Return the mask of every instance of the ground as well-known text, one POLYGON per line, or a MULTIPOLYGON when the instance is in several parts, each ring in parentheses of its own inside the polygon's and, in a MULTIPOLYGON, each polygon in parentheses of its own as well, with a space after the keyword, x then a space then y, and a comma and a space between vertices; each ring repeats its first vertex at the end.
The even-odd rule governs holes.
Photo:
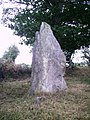
POLYGON ((68 90, 66 91, 59 92, 55 94, 43 94, 45 93, 38 94, 34 96, 29 96, 30 82, 30 78, 21 79, 15 80, 11 82, 11 80, 0 84, 0 120, 90 120, 90 74, 90 69, 84 68, 85 69, 81 68, 77 69, 72 71, 73 72, 69 71, 69 74, 65 76, 65 80, 66 80, 68 86, 68 90), (37 96, 44 98, 43 100, 38 103, 36 101, 37 96))

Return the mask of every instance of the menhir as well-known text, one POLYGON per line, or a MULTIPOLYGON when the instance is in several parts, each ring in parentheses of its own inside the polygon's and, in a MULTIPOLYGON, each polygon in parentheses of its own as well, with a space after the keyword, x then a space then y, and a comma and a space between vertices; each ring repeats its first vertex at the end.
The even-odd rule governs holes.
POLYGON ((31 80, 32 80, 30 92, 31 94, 35 93, 44 92, 51 93, 55 93, 55 92, 67 89, 67 86, 63 76, 64 76, 65 71, 66 59, 64 54, 58 42, 53 34, 53 33, 50 26, 47 23, 43 22, 42 23, 39 32, 36 32, 35 41, 33 49, 33 54, 32 65, 32 69, 31 80))

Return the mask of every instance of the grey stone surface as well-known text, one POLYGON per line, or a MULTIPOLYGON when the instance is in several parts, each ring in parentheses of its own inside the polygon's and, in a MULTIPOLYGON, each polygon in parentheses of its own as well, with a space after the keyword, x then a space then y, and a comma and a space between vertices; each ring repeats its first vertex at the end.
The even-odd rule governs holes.
POLYGON ((42 22, 39 33, 38 31, 37 33, 36 31, 35 42, 33 49, 33 53, 32 68, 31 80, 32 80, 31 88, 30 93, 48 92, 52 93, 63 90, 67 89, 67 86, 65 81, 63 77, 65 72, 65 68, 66 60, 65 56, 59 44, 54 36, 50 26, 47 23, 43 22, 42 22))

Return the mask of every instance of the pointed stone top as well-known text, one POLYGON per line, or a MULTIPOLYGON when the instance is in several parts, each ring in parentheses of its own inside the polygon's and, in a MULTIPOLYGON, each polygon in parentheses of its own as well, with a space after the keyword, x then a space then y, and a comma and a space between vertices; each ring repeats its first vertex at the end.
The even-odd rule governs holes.
POLYGON ((50 25, 45 22, 42 22, 40 29, 40 34, 43 30, 47 30, 51 31, 51 29, 50 25))

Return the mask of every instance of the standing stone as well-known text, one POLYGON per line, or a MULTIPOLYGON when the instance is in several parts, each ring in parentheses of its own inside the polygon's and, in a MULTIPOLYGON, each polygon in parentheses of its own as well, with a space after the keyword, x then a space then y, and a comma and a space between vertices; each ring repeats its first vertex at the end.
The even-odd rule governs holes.
POLYGON ((59 44, 54 36, 50 26, 47 23, 43 22, 42 23, 40 28, 40 32, 36 32, 35 41, 35 43, 33 49, 33 53, 32 66, 32 70, 31 79, 32 81, 30 93, 32 94, 35 93, 44 92, 48 92, 53 93, 58 91, 65 90, 67 87, 66 83, 63 77, 65 72, 65 68, 66 60, 65 56, 59 44))

